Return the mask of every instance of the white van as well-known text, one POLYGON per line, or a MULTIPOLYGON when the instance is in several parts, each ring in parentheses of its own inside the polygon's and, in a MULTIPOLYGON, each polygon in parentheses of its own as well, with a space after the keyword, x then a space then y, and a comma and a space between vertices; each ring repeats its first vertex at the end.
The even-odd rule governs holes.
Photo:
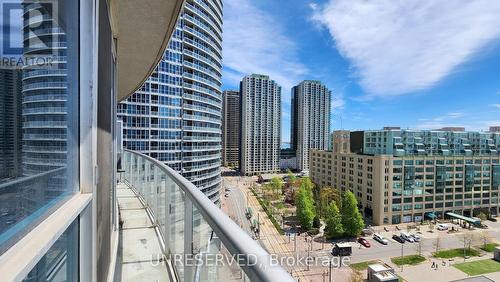
POLYGON ((448 225, 443 223, 442 224, 438 224, 437 229, 441 231, 446 230, 448 230, 448 225))
POLYGON ((409 234, 405 232, 401 232, 400 235, 400 237, 407 241, 411 243, 414 243, 415 241, 413 237, 409 234))

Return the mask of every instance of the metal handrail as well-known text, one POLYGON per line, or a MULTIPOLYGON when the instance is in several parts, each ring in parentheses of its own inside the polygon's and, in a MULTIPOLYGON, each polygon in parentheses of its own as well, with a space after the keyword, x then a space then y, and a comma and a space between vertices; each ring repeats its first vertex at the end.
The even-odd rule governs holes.
POLYGON ((174 181, 201 214, 203 218, 220 239, 229 252, 233 255, 245 255, 248 260, 246 264, 240 266, 251 281, 295 281, 285 269, 278 265, 272 265, 271 255, 267 252, 217 206, 202 192, 194 185, 174 170, 163 163, 153 158, 138 152, 125 149, 124 151, 131 153, 148 160, 153 163, 174 181))
POLYGON ((0 184, 0 191, 4 190, 5 189, 15 187, 13 186, 23 184, 25 183, 43 178, 51 177, 59 175, 63 175, 60 173, 63 172, 66 168, 66 166, 62 166, 62 167, 44 172, 34 175, 18 178, 8 181, 5 182, 0 184))

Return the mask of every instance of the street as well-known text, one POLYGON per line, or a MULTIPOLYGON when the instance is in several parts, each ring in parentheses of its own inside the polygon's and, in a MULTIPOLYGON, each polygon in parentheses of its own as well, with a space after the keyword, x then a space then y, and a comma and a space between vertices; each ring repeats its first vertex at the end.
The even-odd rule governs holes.
MULTIPOLYGON (((305 233, 297 238, 279 234, 261 207, 254 195, 248 191, 250 186, 256 183, 256 178, 232 175, 223 177, 223 188, 227 197, 223 196, 222 203, 223 210, 250 235, 254 236, 250 223, 245 214, 247 205, 251 207, 255 218, 259 217, 261 231, 258 240, 262 247, 270 253, 285 257, 311 257, 321 261, 328 261, 334 259, 331 254, 332 242, 324 243, 317 237, 311 245, 309 236, 305 233)), ((391 259, 403 255, 412 255, 418 253, 417 247, 419 243, 409 243, 401 244, 391 238, 393 234, 398 234, 407 228, 403 225, 399 225, 400 231, 393 226, 385 226, 390 231, 386 231, 381 227, 374 227, 377 233, 382 234, 389 242, 386 246, 374 240, 371 235, 365 237, 370 244, 370 248, 363 247, 353 239, 352 243, 352 254, 350 258, 350 263, 354 263, 378 260, 391 264, 391 259)), ((462 233, 475 233, 475 239, 472 245, 476 247, 482 244, 479 239, 481 232, 488 232, 493 242, 500 243, 500 222, 493 222, 487 221, 488 229, 478 229, 474 230, 462 229, 457 233, 448 234, 447 231, 439 231, 435 229, 430 232, 427 226, 421 226, 419 234, 421 238, 421 251, 423 256, 430 258, 435 250, 436 237, 440 238, 439 249, 464 248, 460 237, 462 233)), ((293 277, 302 281, 327 281, 330 274, 329 268, 322 265, 309 266, 288 264, 282 266, 291 273, 293 277)), ((352 272, 351 268, 346 265, 330 270, 334 281, 348 281, 352 272)), ((411 269, 417 266, 406 266, 405 276, 411 273, 411 269)), ((461 277, 461 272, 449 274, 456 277, 461 277)), ((459 228, 456 224, 448 223, 449 227, 459 228)), ((459 271, 450 267, 448 271, 459 271)), ((418 232, 411 230, 412 235, 418 232)), ((446 272, 440 274, 446 276, 446 272)))

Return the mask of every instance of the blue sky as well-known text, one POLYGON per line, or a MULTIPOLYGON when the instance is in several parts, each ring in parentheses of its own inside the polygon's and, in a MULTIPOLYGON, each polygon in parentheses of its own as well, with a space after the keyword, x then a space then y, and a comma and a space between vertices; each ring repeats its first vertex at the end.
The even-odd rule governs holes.
POLYGON ((239 82, 244 75, 252 73, 267 74, 282 86, 282 139, 285 143, 290 137, 290 88, 305 79, 320 80, 332 90, 333 95, 331 129, 377 129, 388 125, 409 128, 435 129, 447 126, 464 126, 470 130, 485 130, 491 125, 500 125, 500 16, 500 1, 482 0, 455 0, 445 1, 423 0, 382 0, 378 1, 334 0, 311 1, 297 0, 225 0, 223 89, 238 89, 239 82))

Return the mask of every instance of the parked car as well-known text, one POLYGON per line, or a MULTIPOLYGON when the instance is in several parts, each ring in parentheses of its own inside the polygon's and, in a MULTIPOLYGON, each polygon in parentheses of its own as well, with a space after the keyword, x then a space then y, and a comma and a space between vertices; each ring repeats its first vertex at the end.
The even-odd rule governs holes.
POLYGON ((387 245, 388 244, 388 240, 381 235, 379 234, 374 234, 373 237, 373 239, 384 245, 387 245))
POLYGON ((412 236, 415 242, 420 242, 421 238, 420 236, 416 234, 412 234, 411 236, 412 236))
POLYGON ((335 256, 350 256, 352 253, 352 246, 348 243, 336 243, 332 249, 332 255, 335 256))
POLYGON ((226 192, 224 196, 226 197, 229 197, 229 194, 227 193, 226 192))
POLYGON ((367 248, 370 248, 371 246, 371 244, 364 238, 360 238, 362 237, 358 238, 358 243, 359 243, 363 246, 367 248))
POLYGON ((443 231, 446 230, 448 230, 448 228, 449 228, 447 224, 441 223, 439 225, 438 223, 437 230, 443 231))
POLYGON ((368 236, 373 234, 373 230, 370 228, 366 228, 362 230, 362 235, 364 236, 368 236))
POLYGON ((409 234, 405 232, 401 232, 400 235, 401 238, 409 242, 410 243, 414 243, 415 241, 413 237, 409 234))
POLYGON ((399 236, 395 234, 392 236, 392 239, 402 244, 406 243, 405 242, 405 240, 399 236))

